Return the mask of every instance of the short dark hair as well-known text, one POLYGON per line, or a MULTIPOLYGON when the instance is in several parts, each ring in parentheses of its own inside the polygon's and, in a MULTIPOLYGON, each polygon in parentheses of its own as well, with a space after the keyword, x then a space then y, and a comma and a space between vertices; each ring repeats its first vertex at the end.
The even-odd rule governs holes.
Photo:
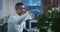
POLYGON ((18 2, 17 4, 16 2, 15 9, 19 8, 19 6, 24 5, 22 2, 18 2))

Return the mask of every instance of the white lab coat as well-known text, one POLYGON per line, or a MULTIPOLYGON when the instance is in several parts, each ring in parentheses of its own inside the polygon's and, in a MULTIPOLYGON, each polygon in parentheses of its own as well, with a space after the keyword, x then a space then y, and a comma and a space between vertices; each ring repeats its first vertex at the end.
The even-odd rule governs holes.
MULTIPOLYGON (((8 32, 16 32, 16 25, 20 25, 18 23, 20 23, 21 20, 22 19, 24 18, 25 19, 27 17, 27 19, 25 20, 32 19, 29 14, 26 13, 27 14, 21 15, 20 17, 19 15, 15 14, 15 15, 12 15, 9 17, 9 19, 8 19, 8 30, 7 30, 8 32), (25 17, 25 18, 24 17, 25 17)), ((22 29, 23 32, 23 29, 22 29)))

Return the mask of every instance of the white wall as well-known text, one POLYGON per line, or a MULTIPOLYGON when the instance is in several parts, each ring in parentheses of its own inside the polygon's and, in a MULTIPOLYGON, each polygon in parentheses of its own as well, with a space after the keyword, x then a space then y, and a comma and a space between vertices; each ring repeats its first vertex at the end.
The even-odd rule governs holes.
POLYGON ((0 20, 2 17, 2 10, 0 10, 0 20))
MULTIPOLYGON (((15 14, 15 4, 19 1, 17 0, 2 0, 2 10, 0 12, 0 19, 4 17, 5 18, 5 16, 12 15, 10 14, 15 14)), ((4 20, 5 20, 6 19, 4 19, 4 20)))
POLYGON ((17 1, 18 3, 18 0, 2 0, 2 10, 0 12, 0 18, 5 17, 3 16, 8 16, 10 14, 15 14, 15 5, 17 1))
POLYGON ((15 12, 15 4, 16 0, 3 0, 3 16, 8 16, 10 14, 14 14, 15 12))

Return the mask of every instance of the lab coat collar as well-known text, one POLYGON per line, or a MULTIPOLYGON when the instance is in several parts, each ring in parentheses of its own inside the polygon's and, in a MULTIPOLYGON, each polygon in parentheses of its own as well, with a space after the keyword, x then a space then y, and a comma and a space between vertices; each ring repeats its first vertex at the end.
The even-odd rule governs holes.
MULTIPOLYGON (((16 12, 16 16, 19 16, 17 13, 16 12)), ((23 15, 19 15, 21 16, 23 15)))

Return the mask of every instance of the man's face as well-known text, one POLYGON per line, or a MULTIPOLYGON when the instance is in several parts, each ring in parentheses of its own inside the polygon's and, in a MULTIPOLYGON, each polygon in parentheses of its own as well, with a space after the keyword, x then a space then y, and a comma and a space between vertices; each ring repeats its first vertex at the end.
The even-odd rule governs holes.
POLYGON ((21 15, 25 9, 24 5, 23 5, 19 6, 20 7, 16 10, 16 14, 17 13, 21 15))

